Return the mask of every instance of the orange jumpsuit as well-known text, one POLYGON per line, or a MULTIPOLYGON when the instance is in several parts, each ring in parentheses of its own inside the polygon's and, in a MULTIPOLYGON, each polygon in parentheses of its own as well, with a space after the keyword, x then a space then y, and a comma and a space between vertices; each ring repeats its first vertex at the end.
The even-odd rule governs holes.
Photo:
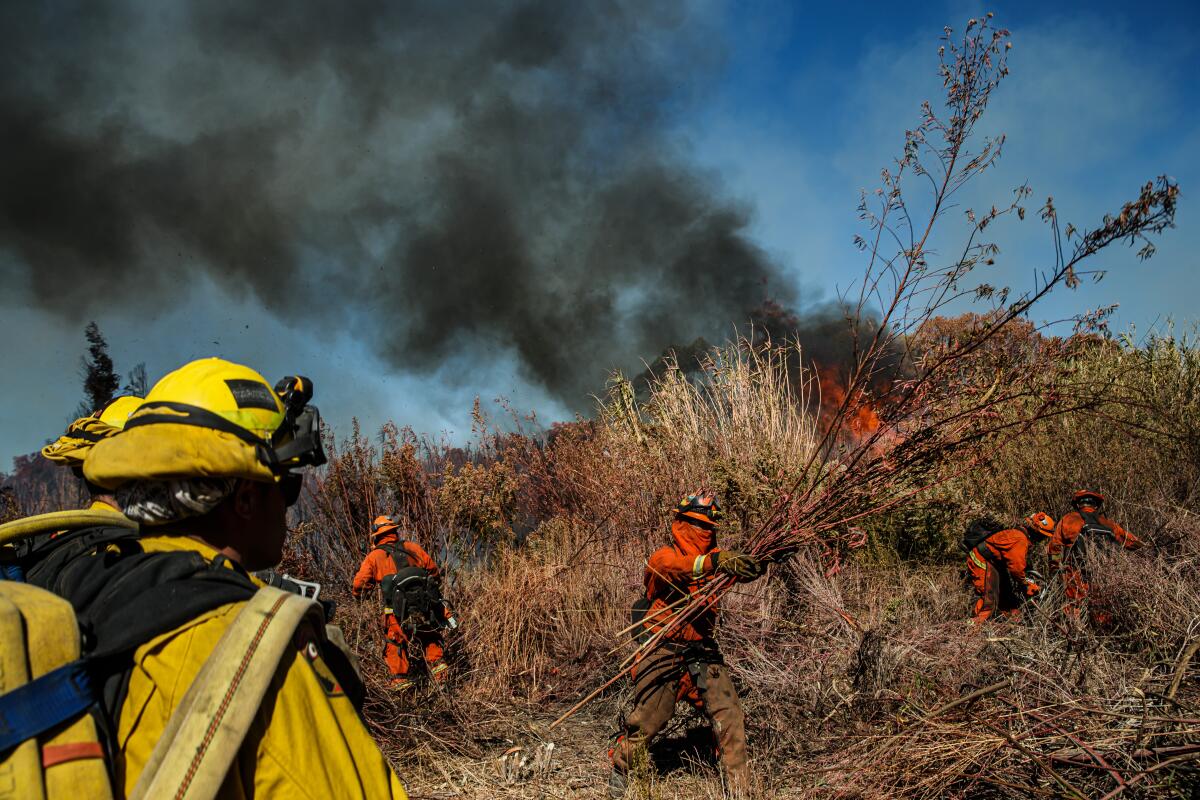
MULTIPOLYGON (((610 754, 615 767, 625 773, 633 765, 635 752, 646 747, 648 741, 665 727, 674 713, 676 702, 685 699, 705 712, 712 724, 718 753, 730 787, 745 791, 749 782, 743 708, 713 636, 719 616, 715 600, 710 606, 664 640, 663 644, 638 661, 631 675, 634 681, 634 708, 625 719, 625 730, 610 754)), ((649 607, 644 628, 652 632, 661 629, 672 612, 664 609, 687 594, 695 594, 709 581, 715 569, 715 532, 677 519, 672 524, 673 546, 661 548, 648 559, 644 580, 649 607)))
MULTIPOLYGON (((407 556, 407 562, 404 566, 426 569, 435 580, 440 579, 440 571, 433 559, 416 543, 409 541, 401 542, 395 533, 387 533, 380 537, 363 561, 353 580, 352 594, 357 598, 367 589, 382 582, 384 578, 400 569, 386 550, 381 549, 383 545, 399 545, 407 556)), ((409 635, 402 624, 406 620, 398 620, 390 607, 384 609, 383 622, 385 633, 384 657, 395 683, 405 682, 410 669, 408 654, 409 635)), ((412 633, 421 646, 431 676, 436 680, 444 679, 447 666, 442 660, 444 655, 444 642, 440 629, 431 630, 417 629, 412 633)))
MULTIPOLYGON (((1068 613, 1078 614, 1081 603, 1088 595, 1090 588, 1086 574, 1075 546, 1084 526, 1083 516, 1077 510, 1062 516, 1055 529, 1048 547, 1048 557, 1051 574, 1060 574, 1063 581, 1067 604, 1063 607, 1068 613)), ((1082 510, 1095 515, 1097 522, 1111 530, 1116 543, 1124 549, 1135 550, 1142 546, 1140 540, 1093 507, 1085 505, 1082 510)), ((1100 622, 1110 619, 1109 615, 1101 613, 1095 617, 1100 622)))
POLYGON ((998 531, 968 553, 967 566, 975 590, 978 596, 974 608, 974 622, 980 623, 999 613, 1012 617, 1019 612, 1023 597, 1031 595, 1035 591, 1026 578, 1029 539, 1024 531, 1016 528, 998 531))

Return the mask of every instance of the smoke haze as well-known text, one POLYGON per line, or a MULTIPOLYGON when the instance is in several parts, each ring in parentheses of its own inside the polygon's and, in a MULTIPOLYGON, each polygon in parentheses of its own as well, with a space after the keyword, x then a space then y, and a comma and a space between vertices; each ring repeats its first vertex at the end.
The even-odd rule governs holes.
POLYGON ((768 296, 791 304, 790 284, 745 234, 750 215, 689 161, 669 133, 674 114, 699 102, 721 62, 717 14, 693 4, 673 2, 320 2, 0 2, 0 279, 33 305, 78 326, 98 304, 140 314, 181 304, 200 275, 235 297, 253 297, 284 323, 355 336, 399 373, 448 373, 469 384, 473 364, 515 357, 522 377, 574 408, 583 408, 610 368, 634 365, 674 343, 722 338, 768 296))

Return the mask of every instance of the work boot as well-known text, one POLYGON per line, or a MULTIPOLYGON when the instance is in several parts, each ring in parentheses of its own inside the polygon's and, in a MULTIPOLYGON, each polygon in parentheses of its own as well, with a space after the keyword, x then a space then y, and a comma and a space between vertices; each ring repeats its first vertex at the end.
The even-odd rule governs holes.
POLYGON ((620 771, 617 767, 613 766, 610 773, 607 786, 608 797, 612 800, 620 800, 625 796, 628 785, 628 779, 626 773, 620 771))

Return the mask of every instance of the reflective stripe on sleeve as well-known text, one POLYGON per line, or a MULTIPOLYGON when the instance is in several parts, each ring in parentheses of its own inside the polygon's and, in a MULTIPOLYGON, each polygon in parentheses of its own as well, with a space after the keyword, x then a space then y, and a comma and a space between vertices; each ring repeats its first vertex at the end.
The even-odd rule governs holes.
POLYGON ((693 565, 693 578, 698 578, 703 575, 704 559, 708 556, 702 555, 696 558, 693 565))

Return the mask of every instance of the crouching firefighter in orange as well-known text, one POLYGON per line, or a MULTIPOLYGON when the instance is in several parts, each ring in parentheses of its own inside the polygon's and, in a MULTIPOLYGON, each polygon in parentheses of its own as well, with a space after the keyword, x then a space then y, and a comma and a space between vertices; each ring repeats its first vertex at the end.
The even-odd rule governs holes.
MULTIPOLYGON (((1088 597, 1090 586, 1088 573, 1089 561, 1094 561, 1097 551, 1122 549, 1135 550, 1143 546, 1139 539, 1102 513, 1105 497, 1097 491, 1082 490, 1075 493, 1072 499, 1073 510, 1062 517, 1054 531, 1048 547, 1048 558, 1051 574, 1061 575, 1067 602, 1063 610, 1070 614, 1078 614, 1082 601, 1088 597)), ((1104 625, 1111 620, 1111 613, 1093 613, 1093 620, 1104 625)))
MULTIPOLYGON (((743 710, 714 636, 719 616, 716 601, 662 641, 656 648, 640 657, 631 673, 634 684, 634 707, 624 721, 624 729, 610 753, 613 767, 609 783, 609 797, 623 797, 629 771, 634 764, 648 759, 647 743, 664 728, 673 715, 677 700, 686 700, 705 713, 712 725, 716 746, 729 789, 736 794, 748 792, 749 783, 743 710)), ((680 607, 717 574, 729 574, 742 581, 752 581, 765 573, 766 563, 738 551, 717 549, 715 531, 721 512, 715 495, 704 491, 684 498, 674 510, 672 545, 659 549, 648 560, 644 576, 645 594, 633 607, 633 622, 641 622, 634 635, 644 642, 665 626, 674 608, 680 607)))
POLYGON ((967 569, 977 597, 974 607, 973 622, 977 624, 1001 616, 1009 618, 1017 616, 1024 601, 1039 594, 1044 587, 1040 578, 1028 568, 1029 546, 1034 542, 1045 542, 1054 531, 1055 521, 1044 512, 1037 512, 1024 519, 1018 527, 1005 529, 989 520, 978 520, 969 526, 962 542, 963 548, 967 550, 967 569))
POLYGON ((444 681, 449 667, 444 660, 444 630, 456 630, 457 622, 441 593, 439 568, 427 552, 414 542, 401 540, 398 535, 399 525, 388 516, 378 516, 373 523, 372 548, 363 561, 353 581, 353 594, 356 598, 372 586, 379 585, 383 596, 385 637, 384 656, 392 677, 391 687, 398 690, 411 688, 408 646, 411 639, 420 645, 431 678, 436 681, 444 681))

